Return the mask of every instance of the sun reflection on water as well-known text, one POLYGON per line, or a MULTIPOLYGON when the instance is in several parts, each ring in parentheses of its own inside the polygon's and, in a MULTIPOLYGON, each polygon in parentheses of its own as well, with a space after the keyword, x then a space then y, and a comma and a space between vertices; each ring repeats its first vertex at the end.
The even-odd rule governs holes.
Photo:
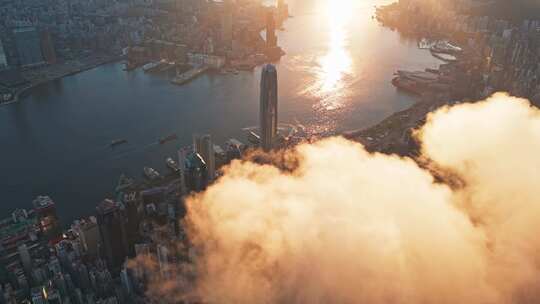
POLYGON ((311 91, 322 100, 319 106, 326 110, 333 110, 341 108, 343 105, 344 99, 348 93, 347 88, 346 78, 352 74, 352 60, 348 48, 348 27, 352 17, 353 8, 355 0, 325 0, 324 3, 325 16, 329 32, 328 49, 326 53, 317 59, 319 68, 318 68, 314 85, 311 91))

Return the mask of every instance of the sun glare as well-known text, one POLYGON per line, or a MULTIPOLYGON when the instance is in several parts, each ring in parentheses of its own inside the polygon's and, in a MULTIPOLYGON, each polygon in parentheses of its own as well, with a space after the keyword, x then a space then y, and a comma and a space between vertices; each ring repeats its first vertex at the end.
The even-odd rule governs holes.
POLYGON ((344 79, 345 76, 351 72, 352 61, 348 49, 348 36, 347 27, 352 17, 353 0, 325 0, 326 22, 328 23, 329 33, 328 50, 326 54, 319 58, 318 62, 320 66, 317 79, 320 97, 326 97, 322 99, 323 107, 329 110, 339 108, 342 101, 339 97, 346 93, 344 79))

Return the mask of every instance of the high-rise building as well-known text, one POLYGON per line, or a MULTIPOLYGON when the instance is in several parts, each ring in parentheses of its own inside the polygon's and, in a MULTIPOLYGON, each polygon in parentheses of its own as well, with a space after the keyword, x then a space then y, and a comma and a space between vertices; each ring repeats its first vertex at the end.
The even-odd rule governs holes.
POLYGON ((54 275, 60 274, 62 271, 60 263, 57 257, 55 256, 53 256, 47 265, 49 272, 53 274, 54 275))
POLYGON ((133 292, 133 286, 128 272, 128 268, 124 267, 121 272, 120 275, 121 283, 125 293, 129 296, 131 296, 133 292))
MULTIPOLYGON (((147 244, 135 244, 135 254, 137 258, 144 261, 145 260, 150 256, 150 246, 147 244)), ((147 270, 142 263, 139 263, 133 268, 135 277, 138 280, 143 280, 146 275, 147 270)))
POLYGON ((134 246, 140 236, 139 233, 139 228, 144 210, 141 198, 138 196, 134 195, 133 199, 129 198, 127 200, 124 196, 123 203, 125 207, 126 225, 126 233, 128 249, 128 253, 130 256, 134 255, 134 246))
POLYGON ((19 64, 24 67, 29 66, 39 65, 44 63, 43 56, 41 50, 41 43, 40 36, 36 28, 32 27, 22 27, 14 30, 13 33, 18 54, 19 64))
POLYGON ((126 219, 123 213, 123 207, 120 203, 107 199, 98 205, 97 210, 97 218, 101 240, 101 251, 109 267, 113 269, 117 269, 121 266, 128 254, 128 247, 126 233, 125 229, 126 225, 126 219))
POLYGON ((51 290, 48 290, 45 296, 46 303, 49 304, 62 304, 63 302, 61 298, 60 294, 57 290, 53 289, 49 289, 51 290))
POLYGON ((228 50, 232 47, 233 33, 233 5, 230 0, 225 0, 224 3, 222 18, 222 41, 224 45, 228 50))
POLYGON ((7 58, 2 41, 0 38, 0 70, 2 70, 8 66, 7 62, 7 58))
POLYGON ((48 196, 39 196, 33 200, 34 211, 36 212, 38 218, 41 231, 47 238, 51 239, 60 236, 61 230, 58 217, 56 213, 56 208, 55 204, 52 199, 48 196))
POLYGON ((243 155, 242 150, 243 152, 242 145, 237 143, 235 139, 232 139, 226 142, 226 152, 225 150, 226 164, 227 164, 236 159, 241 159, 243 155))
POLYGON ((207 167, 208 175, 209 180, 213 180, 215 177, 215 154, 214 147, 212 142, 211 135, 193 135, 193 148, 195 152, 201 155, 205 162, 207 167))
POLYGON ((34 287, 33 289, 32 287, 31 294, 32 304, 45 304, 47 303, 43 295, 42 290, 42 289, 38 287, 34 287))
POLYGON ((98 248, 100 241, 99 229, 96 218, 93 216, 87 219, 78 220, 70 227, 78 234, 83 246, 85 254, 90 257, 97 257, 98 253, 98 248))
POLYGON ((264 151, 270 151, 273 147, 277 136, 278 118, 278 94, 277 71, 274 65, 268 64, 262 70, 260 90, 260 123, 261 145, 264 151))
POLYGON ((26 244, 20 244, 17 249, 20 259, 24 269, 28 274, 30 274, 32 269, 32 259, 28 248, 26 244))
POLYGON ((277 47, 276 25, 275 19, 274 12, 270 11, 267 13, 266 28, 266 38, 267 48, 273 48, 277 47))
POLYGON ((90 290, 91 286, 88 268, 87 267, 84 263, 81 263, 76 266, 74 270, 76 273, 77 280, 79 283, 79 287, 86 291, 90 290))
POLYGON ((200 154, 193 152, 187 156, 185 161, 186 165, 184 174, 185 176, 185 181, 187 190, 197 192, 205 190, 208 184, 209 179, 207 166, 203 158, 200 154))
POLYGON ((169 276, 170 269, 169 260, 169 254, 170 256, 169 250, 166 245, 158 245, 157 248, 157 254, 160 271, 161 274, 163 278, 168 278, 169 276))
POLYGON ((286 4, 284 0, 278 0, 277 5, 277 9, 279 22, 280 24, 288 17, 289 17, 288 5, 286 4))
POLYGON ((40 35, 41 41, 41 48, 43 56, 43 59, 49 64, 55 64, 57 61, 56 53, 50 32, 47 30, 43 30, 40 35))

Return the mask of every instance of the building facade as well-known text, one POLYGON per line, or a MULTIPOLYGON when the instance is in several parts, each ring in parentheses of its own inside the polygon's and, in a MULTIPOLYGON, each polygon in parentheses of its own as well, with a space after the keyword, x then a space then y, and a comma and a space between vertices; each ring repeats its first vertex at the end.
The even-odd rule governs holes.
POLYGON ((203 158, 200 154, 193 152, 186 157, 186 166, 184 176, 185 174, 185 181, 187 190, 197 192, 203 191, 207 188, 209 180, 208 175, 208 171, 207 166, 203 158))
POLYGON ((19 60, 19 64, 23 67, 27 67, 32 66, 39 65, 44 63, 44 61, 41 49, 41 41, 40 36, 36 28, 32 27, 22 27, 14 30, 13 33, 17 50, 19 60))
POLYGON ((215 154, 211 136, 207 134, 208 135, 194 135, 193 139, 194 143, 194 151, 202 156, 206 164, 208 172, 208 178, 212 181, 215 177, 215 154))
POLYGON ((106 261, 108 266, 112 269, 117 269, 121 266, 128 254, 128 248, 126 232, 126 221, 121 204, 112 200, 106 199, 97 206, 97 217, 101 240, 101 252, 106 261))
POLYGON ((2 70, 8 67, 7 60, 7 58, 2 41, 0 38, 0 70, 2 70))
POLYGON ((274 65, 268 64, 262 70, 260 94, 260 122, 261 144, 264 151, 270 151, 273 147, 277 136, 278 118, 278 99, 277 92, 278 94, 277 71, 274 65))

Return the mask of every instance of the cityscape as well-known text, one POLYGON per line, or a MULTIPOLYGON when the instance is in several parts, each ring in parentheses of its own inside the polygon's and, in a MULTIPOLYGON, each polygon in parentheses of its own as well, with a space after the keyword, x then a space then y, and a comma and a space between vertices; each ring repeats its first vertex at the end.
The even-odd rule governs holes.
POLYGON ((2 171, 35 170, 35 177, 8 177, 0 188, 6 212, 0 221, 0 304, 247 303, 452 303, 539 304, 540 246, 535 234, 540 228, 539 206, 540 100, 540 5, 534 1, 472 0, 335 0, 0 0, 0 117, 13 126, 0 133, 5 152, 2 171), (99 111, 89 112, 80 104, 51 105, 44 101, 75 93, 91 96, 97 91, 114 97, 94 101, 99 111), (43 143, 63 142, 71 136, 102 143, 95 151, 68 141, 63 147, 80 165, 47 156, 57 152, 43 143), (129 106, 114 103, 120 89, 145 101, 145 107, 126 97, 129 106), (55 127, 50 133, 25 123, 37 115, 55 127), (47 171, 19 161, 34 152, 35 160, 54 169, 47 171), (82 116, 90 119, 83 132, 72 127, 82 116), (83 190, 98 198, 88 208, 83 190), (70 109, 55 115, 45 108, 55 106, 70 109), (89 86, 89 73, 95 73, 99 86, 89 86), (141 112, 153 119, 133 119, 132 112, 141 112), (107 77, 131 84, 122 89, 107 77), (315 31, 302 32, 309 20, 315 31), (175 122, 158 127, 152 120, 175 122), (22 142, 30 148, 12 153, 22 142), (33 197, 24 206, 20 197, 33 197), (125 160, 138 153, 137 161, 125 160), (64 169, 70 173, 58 180, 64 169))
POLYGON ((283 51, 277 46, 276 27, 288 17, 288 6, 281 0, 273 10, 250 1, 240 1, 233 5, 231 1, 216 2, 196 1, 80 1, 4 1, 2 5, 3 26, 2 41, 0 45, 1 95, 3 103, 16 102, 19 95, 38 84, 92 68, 111 61, 125 60, 125 70, 131 70, 144 65, 145 71, 174 71, 177 76, 170 81, 180 86, 208 69, 222 69, 228 61, 227 72, 234 72, 238 69, 249 70, 266 61, 276 59, 283 55, 283 51), (269 32, 266 42, 258 35, 263 28, 269 32), (10 67, 20 67, 23 69, 10 69, 10 67))

